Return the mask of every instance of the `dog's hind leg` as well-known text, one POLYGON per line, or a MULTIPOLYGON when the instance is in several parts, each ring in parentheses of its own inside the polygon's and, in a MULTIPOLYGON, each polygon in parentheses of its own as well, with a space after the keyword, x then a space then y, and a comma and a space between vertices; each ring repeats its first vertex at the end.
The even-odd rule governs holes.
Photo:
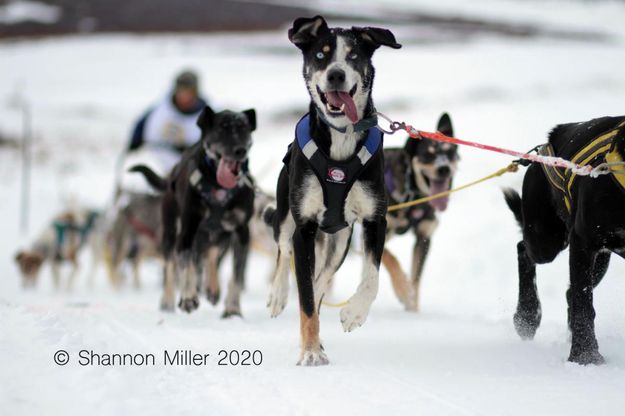
POLYGON ((377 295, 379 283, 379 268, 383 251, 386 231, 386 219, 382 217, 373 221, 363 220, 363 227, 364 248, 363 265, 363 274, 361 282, 357 289, 356 293, 350 298, 347 305, 341 309, 340 316, 343 327, 346 332, 350 332, 359 327, 366 321, 370 307, 377 295))
POLYGON ((346 257, 350 247, 352 232, 352 227, 347 227, 333 234, 326 234, 322 248, 316 254, 316 273, 314 283, 315 304, 318 312, 321 303, 325 295, 336 272, 340 267, 346 257))
POLYGON ((417 307, 414 304, 414 296, 412 293, 413 289, 397 258, 387 249, 385 247, 382 257, 382 263, 387 270, 390 276, 393 289, 396 296, 401 303, 405 306, 407 310, 413 310, 417 307))
POLYGON ((175 307, 175 283, 176 279, 175 272, 174 253, 177 231, 177 226, 178 208, 174 196, 170 194, 165 194, 162 203, 162 216, 163 226, 162 249, 164 265, 163 270, 163 292, 160 303, 160 309, 166 311, 174 311, 175 307))
POLYGON ((601 364, 605 361, 598 349, 594 325, 595 311, 593 305, 593 268, 597 252, 586 245, 584 240, 573 230, 570 236, 570 250, 569 254, 570 272, 570 288, 567 294, 567 298, 569 309, 569 324, 572 334, 572 342, 570 354, 568 360, 582 365, 593 364, 601 364))
POLYGON ((241 316, 240 299, 240 294, 244 288, 246 267, 249 253, 250 239, 249 227, 245 225, 237 229, 232 239, 233 255, 233 274, 228 286, 228 292, 225 301, 225 309, 222 317, 225 318, 232 316, 241 316))
POLYGON ((132 266, 133 284, 134 288, 138 290, 141 286, 140 277, 140 272, 141 260, 142 260, 141 256, 138 252, 137 255, 133 258, 132 262, 132 266))
POLYGON ((526 246, 524 241, 520 241, 517 246, 519 284, 519 289, 517 309, 514 315, 513 320, 517 334, 523 339, 533 339, 541 320, 541 307, 536 285, 536 265, 528 254, 526 246))
POLYGON ((277 317, 284 309, 288 301, 289 285, 289 274, 291 267, 293 256, 292 236, 295 228, 295 224, 289 212, 284 221, 280 226, 278 240, 278 253, 276 261, 275 274, 271 286, 270 292, 267 303, 272 318, 277 317))

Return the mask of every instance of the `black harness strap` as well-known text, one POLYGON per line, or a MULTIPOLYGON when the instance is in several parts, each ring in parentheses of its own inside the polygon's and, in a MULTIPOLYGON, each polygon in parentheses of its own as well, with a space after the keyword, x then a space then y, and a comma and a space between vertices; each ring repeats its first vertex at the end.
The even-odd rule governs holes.
MULTIPOLYGON (((323 219, 319 228, 326 233, 334 233, 348 226, 344 216, 344 209, 347 196, 351 188, 364 168, 372 158, 382 147, 382 133, 374 128, 369 128, 367 138, 357 147, 356 152, 352 157, 344 161, 335 161, 321 151, 310 134, 310 115, 306 114, 297 124, 295 134, 295 143, 307 159, 321 186, 323 193, 324 204, 326 208, 323 219)), ((290 149, 283 161, 288 165, 290 159, 290 149)))

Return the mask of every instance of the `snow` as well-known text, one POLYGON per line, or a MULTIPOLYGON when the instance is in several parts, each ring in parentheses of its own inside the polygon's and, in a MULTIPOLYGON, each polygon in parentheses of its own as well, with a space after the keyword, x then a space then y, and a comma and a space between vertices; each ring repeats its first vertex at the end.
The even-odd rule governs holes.
POLYGON ((58 21, 62 13, 59 7, 50 5, 41 2, 31 1, 19 0, 17 1, 10 1, 6 4, 0 6, 0 23, 7 24, 15 24, 27 21, 32 21, 47 24, 51 24, 58 21))
MULTIPOLYGON (((20 137, 22 102, 32 110, 35 144, 30 233, 19 234, 19 152, 0 148, 0 272, 0 408, 7 414, 196 414, 200 412, 218 415, 257 414, 292 415, 340 414, 513 415, 540 414, 558 415, 621 414, 625 401, 625 316, 623 312, 625 262, 615 257, 605 278, 595 292, 596 332, 606 365, 582 367, 566 362, 570 342, 566 322, 567 253, 537 270, 544 319, 534 342, 522 342, 511 325, 517 294, 516 248, 519 232, 501 197, 501 186, 520 188, 522 173, 511 174, 453 196, 435 237, 423 279, 421 313, 405 313, 393 296, 387 272, 381 272, 380 292, 365 326, 349 334, 342 333, 338 309, 322 309, 321 334, 331 365, 319 368, 297 368, 299 334, 297 300, 294 286, 284 314, 271 320, 265 306, 271 260, 256 252, 251 257, 242 304, 245 319, 220 320, 220 311, 205 303, 192 315, 159 313, 160 269, 156 262, 144 265, 142 290, 112 290, 101 269, 91 290, 84 272, 72 293, 54 292, 47 269, 35 291, 22 291, 12 258, 68 200, 103 206, 111 197, 114 167, 135 119, 170 86, 169 81, 180 68, 193 67, 201 73, 203 88, 220 107, 237 109, 256 108, 259 118, 250 164, 262 188, 273 191, 281 157, 291 139, 294 123, 307 104, 299 54, 282 32, 247 34, 67 37, 0 44, 0 91, 0 131, 20 137), (189 349, 212 356, 207 367, 81 367, 76 358, 82 348, 101 353, 153 353, 159 358, 164 350, 189 349), (262 350, 261 366, 217 366, 217 355, 222 350, 262 350), (70 363, 62 368, 53 363, 53 354, 61 348, 71 354, 70 363)), ((605 1, 592 8, 588 2, 545 1, 546 11, 538 13, 538 2, 474 1, 470 9, 460 1, 419 3, 397 0, 383 3, 433 12, 480 15, 572 27, 595 27, 608 32, 611 41, 605 43, 481 37, 469 43, 409 45, 400 50, 379 50, 374 61, 377 72, 374 95, 379 110, 425 130, 434 128, 439 113, 449 110, 459 137, 523 151, 545 140, 546 133, 557 123, 623 113, 625 86, 624 28, 611 22, 622 21, 625 5, 605 1)), ((464 147, 456 184, 466 183, 508 165, 508 157, 464 147)), ((354 253, 339 272, 330 301, 343 301, 358 285, 361 260, 354 253)), ((407 270, 412 240, 408 235, 387 243, 407 270)), ((404 137, 386 137, 386 146, 403 144, 404 137)), ((222 285, 231 271, 227 260, 223 268, 222 285)), ((82 257, 83 272, 89 268, 89 253, 82 257)))

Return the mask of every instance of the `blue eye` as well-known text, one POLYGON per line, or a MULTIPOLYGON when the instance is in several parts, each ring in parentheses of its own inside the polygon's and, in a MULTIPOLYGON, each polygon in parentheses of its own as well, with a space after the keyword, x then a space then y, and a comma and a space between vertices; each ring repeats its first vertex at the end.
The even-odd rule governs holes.
POLYGON ((316 54, 316 58, 319 59, 323 59, 325 56, 323 52, 319 52, 316 54))

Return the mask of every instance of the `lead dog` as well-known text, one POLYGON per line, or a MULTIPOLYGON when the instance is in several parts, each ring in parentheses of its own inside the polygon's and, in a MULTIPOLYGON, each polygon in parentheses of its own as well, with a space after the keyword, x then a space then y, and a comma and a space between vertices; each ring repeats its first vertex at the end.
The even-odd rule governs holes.
POLYGON ((292 254, 294 254, 300 307, 301 351, 299 365, 321 365, 329 363, 319 338, 319 306, 330 280, 343 261, 348 249, 354 222, 359 221, 363 223, 364 263, 362 280, 356 292, 340 313, 343 329, 348 332, 362 325, 377 294, 379 266, 385 239, 387 200, 384 185, 384 163, 381 134, 374 127, 377 123, 371 93, 374 75, 371 59, 375 50, 384 45, 397 49, 401 47, 390 31, 378 28, 330 28, 321 16, 296 19, 288 33, 289 40, 303 53, 303 75, 311 100, 308 114, 297 124, 295 141, 284 160, 285 164, 279 176, 277 187, 277 207, 266 211, 265 219, 274 226, 274 235, 279 245, 277 268, 268 303, 272 317, 276 316, 285 308, 288 292, 288 275, 292 254), (324 240, 319 258, 315 254, 315 240, 324 240))
POLYGON ((201 140, 186 151, 167 179, 161 178, 145 166, 134 166, 131 171, 141 172, 154 188, 162 191, 163 253, 165 264, 165 280, 161 308, 165 310, 174 310, 176 267, 181 283, 180 308, 189 313, 199 307, 198 286, 202 288, 213 305, 217 303, 220 293, 218 274, 218 266, 226 251, 231 248, 233 252, 233 275, 228 287, 223 316, 241 315, 240 304, 240 295, 243 288, 250 240, 249 222, 254 210, 254 183, 246 168, 248 153, 252 143, 251 133, 256 129, 256 117, 254 109, 239 113, 226 110, 216 114, 207 106, 198 119, 197 123, 202 132, 201 140), (201 277, 205 270, 206 274, 201 285, 201 277))
POLYGON ((514 322, 517 333, 524 339, 533 338, 541 320, 541 310, 536 285, 536 264, 549 263, 569 245, 570 287, 567 292, 569 327, 572 333, 572 344, 568 360, 581 364, 599 364, 605 361, 599 352, 594 325, 593 288, 598 285, 607 271, 611 253, 625 257, 625 169, 622 163, 625 158, 625 116, 600 118, 586 122, 559 125, 550 133, 549 143, 541 147, 539 153, 548 156, 559 156, 579 164, 618 163, 612 168, 621 172, 595 177, 573 175, 570 169, 553 168, 535 164, 530 165, 524 177, 522 196, 510 189, 505 191, 505 199, 523 230, 523 239, 518 243, 519 297, 514 322))
MULTIPOLYGON (((414 200, 449 190, 457 169, 458 153, 457 146, 425 139, 418 140, 408 137, 403 148, 385 148, 385 180, 391 205, 414 200)), ((413 247, 410 280, 407 279, 396 257, 385 247, 381 261, 390 274, 395 294, 408 310, 418 310, 420 281, 424 266, 429 250, 431 239, 438 225, 437 213, 446 211, 449 197, 443 197, 426 203, 387 213, 387 241, 394 235, 401 235, 411 230, 415 236, 415 243, 413 247)), ((446 113, 439 118, 437 130, 448 136, 453 136, 453 129, 451 119, 446 113)))

